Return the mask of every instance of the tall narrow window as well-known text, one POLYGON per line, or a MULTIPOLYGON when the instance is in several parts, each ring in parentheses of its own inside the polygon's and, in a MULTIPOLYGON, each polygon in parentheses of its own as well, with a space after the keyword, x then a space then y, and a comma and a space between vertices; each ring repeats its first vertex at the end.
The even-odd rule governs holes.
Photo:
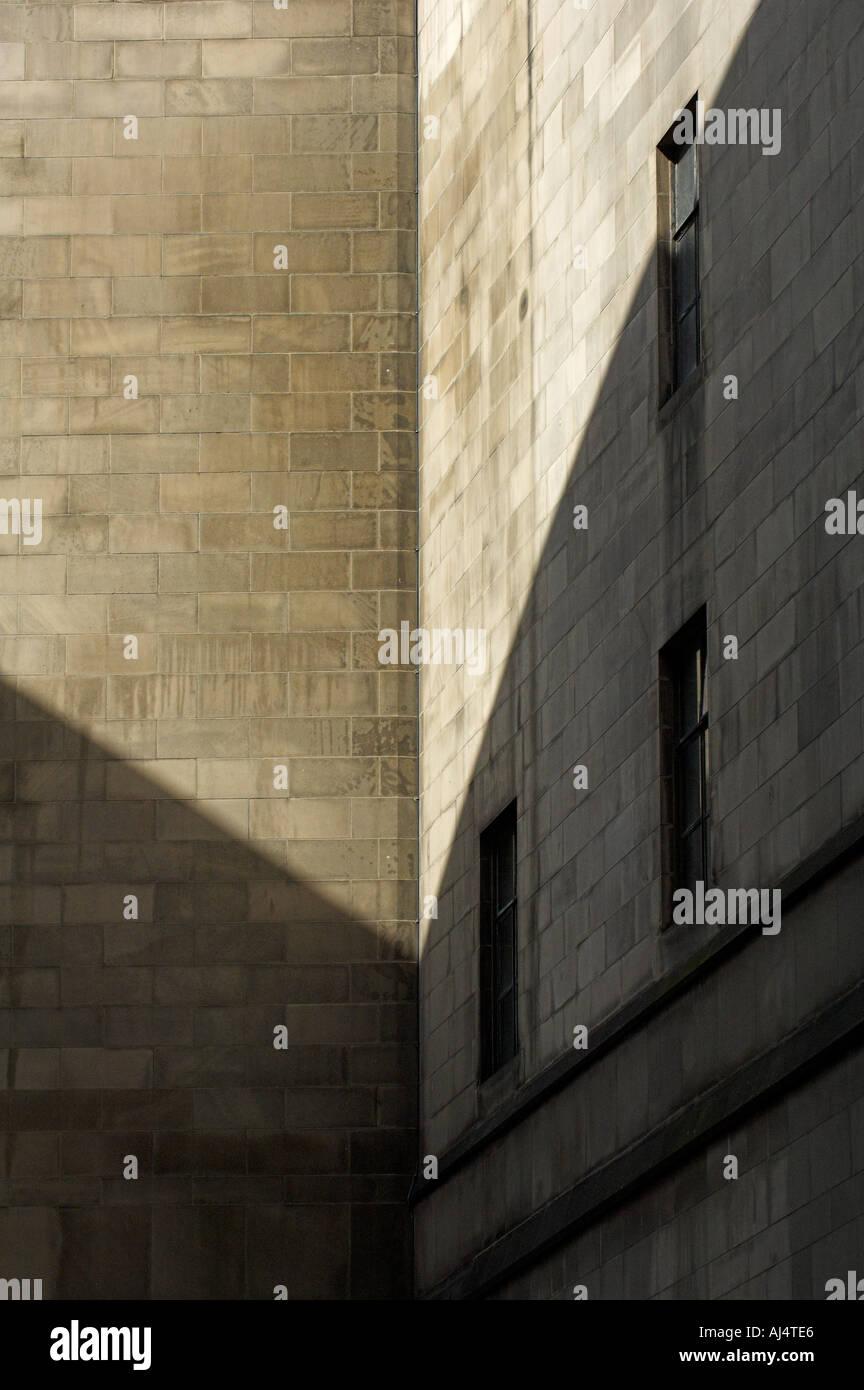
POLYGON ((661 403, 678 389, 698 365, 701 352, 699 254, 699 197, 696 134, 696 97, 676 121, 658 148, 658 226, 661 335, 661 403))
POLYGON ((480 1080, 490 1076, 515 1055, 518 1047, 517 1024, 516 861, 516 805, 515 801, 482 833, 480 844, 481 874, 481 943, 480 966, 481 1006, 481 1041, 480 1080))
POLYGON ((709 800, 708 701, 706 615, 703 607, 660 654, 660 688, 664 848, 664 923, 671 919, 671 894, 677 888, 693 889, 696 881, 708 882, 709 868, 709 800))

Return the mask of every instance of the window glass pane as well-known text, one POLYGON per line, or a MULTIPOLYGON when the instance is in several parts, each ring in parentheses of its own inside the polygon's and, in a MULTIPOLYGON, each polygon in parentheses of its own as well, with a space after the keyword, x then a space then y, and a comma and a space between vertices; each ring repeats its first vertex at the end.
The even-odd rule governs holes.
POLYGON ((677 737, 680 740, 697 725, 701 714, 699 691, 699 646, 688 644, 687 648, 680 653, 677 675, 678 695, 678 714, 677 737))
POLYGON ((515 1025, 515 996, 512 992, 499 1001, 497 1012, 497 1062, 501 1064, 515 1054, 516 1048, 515 1025))
POLYGON ((693 831, 679 841, 679 860, 678 881, 675 885, 676 888, 683 887, 692 888, 697 880, 705 881, 702 851, 702 828, 700 824, 693 831))
POLYGON ((689 145, 673 168, 674 206, 674 223, 673 230, 677 230, 694 210, 696 193, 695 145, 689 145))
POLYGON ((698 287, 697 282, 697 224, 694 220, 690 225, 672 245, 673 306, 675 318, 680 319, 696 300, 698 287))
POLYGON ((699 717, 702 718, 707 713, 707 688, 705 654, 701 645, 696 652, 698 696, 698 707, 699 717))
POLYGON ((516 807, 515 802, 480 836, 481 861, 485 887, 482 894, 481 959, 481 1020, 480 1077, 481 1081, 495 1072, 517 1052, 516 1002, 517 998, 516 931, 516 845, 515 841, 516 807))
POLYGON ((508 827, 498 841, 496 857, 496 897, 495 906, 497 910, 513 899, 515 891, 515 838, 508 827))
POLYGON ((679 774, 678 783, 679 804, 678 809, 678 825, 682 832, 688 830, 701 815, 702 805, 701 739, 695 738, 679 750, 678 769, 679 774))
MULTIPOLYGON (((664 843, 663 871, 666 887, 693 889, 697 881, 706 881, 709 869, 708 818, 709 793, 707 759, 707 655, 705 613, 702 609, 677 635, 661 655, 661 714, 665 725, 663 762, 664 776, 672 782, 673 800, 674 849, 671 863, 664 843), (669 701, 674 691, 674 712, 669 710, 669 701)), ((668 805, 669 781, 664 786, 663 812, 664 825, 668 825, 670 809, 668 805)))
POLYGON ((675 337, 675 351, 674 358, 675 384, 680 385, 690 374, 698 364, 697 310, 695 306, 676 324, 675 337))
POLYGON ((513 986, 514 980, 513 937, 514 911, 511 907, 495 923, 495 942, 496 964, 495 992, 498 996, 513 986))

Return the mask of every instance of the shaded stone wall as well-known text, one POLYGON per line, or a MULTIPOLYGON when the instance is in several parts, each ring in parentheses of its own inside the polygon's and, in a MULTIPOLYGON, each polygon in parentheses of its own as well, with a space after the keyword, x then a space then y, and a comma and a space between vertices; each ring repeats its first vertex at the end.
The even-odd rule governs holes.
POLYGON ((864 1167, 864 1102, 861 1080, 864 1053, 859 1045, 842 1058, 698 1151, 633 1199, 621 1204, 609 1218, 590 1227, 496 1291, 492 1298, 573 1300, 576 1285, 587 1287, 589 1299, 824 1300, 828 1281, 859 1269, 864 1230, 861 1172, 864 1167), (730 1151, 740 1158, 738 1181, 716 1182, 730 1151))
MULTIPOLYGON (((424 402, 421 438, 421 611, 489 629, 493 659, 487 675, 422 687, 421 893, 438 897, 438 916, 423 925, 421 970, 422 1152, 439 1155, 442 1177, 417 1208, 419 1289, 483 1290, 488 1248, 648 1135, 692 1108, 696 1129, 704 1096, 854 986, 862 968, 852 889, 831 877, 787 914, 778 937, 759 936, 657 1006, 664 986, 718 944, 714 926, 661 930, 658 652, 703 603, 708 611, 712 871, 720 887, 790 887, 803 862, 859 827, 862 813, 860 541, 825 534, 825 501, 860 485, 861 229, 860 8, 853 4, 605 3, 428 0, 420 5, 420 110, 441 113, 439 145, 420 147, 421 372, 441 371, 439 400, 424 402), (701 147, 703 366, 670 410, 659 411, 656 146, 695 91, 708 107, 781 108, 782 147, 773 157, 750 145, 701 147), (478 1088, 479 833, 511 799, 517 800, 521 1055, 499 1078, 478 1088), (495 1133, 495 1116, 512 1115, 533 1081, 574 1059, 573 1077, 527 1118, 495 1133), (610 1041, 601 1060, 575 1067, 574 1026, 610 1041), (654 1002, 630 1031, 615 1025, 637 998, 654 1002), (738 636, 738 661, 722 659, 724 635, 738 636), (573 531, 573 505, 588 507, 588 530, 573 531), (573 789, 574 766, 587 768, 588 791, 573 789), (738 377, 737 400, 723 394, 727 376, 738 377), (465 320, 461 285, 475 286, 465 320)), ((694 1287, 686 1227, 635 1205, 631 1221, 662 1255, 660 1284, 638 1262, 624 1285, 605 1265, 619 1254, 615 1236, 591 1264, 591 1296, 639 1296, 694 1287)), ((702 1197, 722 1210, 717 1258, 742 1240, 744 1191, 712 1165, 701 1169, 702 1197)), ((766 1285, 757 1266, 752 1296, 801 1294, 801 1266, 766 1285)), ((810 1183, 809 1159, 800 1145, 787 1153, 791 1191, 810 1183)), ((554 1285, 522 1269, 511 1289, 543 1298, 554 1285)), ((863 1154, 844 1140, 850 1171, 859 1175, 863 1154)), ((815 1261, 810 1296, 825 1296, 815 1261)), ((838 1213, 818 1233, 845 1224, 838 1213)))

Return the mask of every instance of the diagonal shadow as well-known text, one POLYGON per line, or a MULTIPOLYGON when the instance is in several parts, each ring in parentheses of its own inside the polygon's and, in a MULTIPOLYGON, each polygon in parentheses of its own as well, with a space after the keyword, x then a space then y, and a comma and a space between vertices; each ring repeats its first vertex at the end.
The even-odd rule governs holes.
POLYGON ((4 886, 0 892, 0 1276, 42 1279, 44 1299, 272 1299, 279 1284, 290 1298, 401 1298, 410 1296, 411 1278, 406 1198, 413 1161, 414 968, 392 935, 363 914, 362 883, 306 884, 287 868, 284 841, 252 848, 106 747, 5 683, 0 688, 0 756, 4 761, 0 816, 4 886), (274 1026, 287 1025, 287 1050, 274 1049, 274 1026), (123 919, 129 894, 138 898, 138 920, 123 919), (130 1154, 138 1160, 138 1180, 123 1178, 130 1154))
MULTIPOLYGON (((660 826, 657 658, 660 649, 702 603, 708 604, 716 874, 735 866, 739 882, 774 883, 798 861, 798 843, 788 834, 768 833, 744 855, 735 821, 745 800, 745 729, 766 727, 781 714, 782 685, 797 675, 785 658, 810 637, 818 620, 810 605, 798 610, 790 643, 755 662, 754 632, 827 565, 844 594, 850 590, 851 558, 841 550, 819 550, 816 532, 825 498, 854 484, 861 464, 850 447, 862 323, 860 311, 814 352, 801 353, 816 287, 838 282, 855 256, 851 235, 836 231, 851 205, 840 189, 815 206, 811 255, 797 268, 777 245, 790 186, 805 175, 811 200, 828 172, 815 156, 828 139, 803 96, 799 58, 815 45, 840 54, 860 21, 851 6, 758 8, 710 104, 723 107, 783 107, 783 147, 778 156, 722 145, 702 148, 704 362, 672 408, 658 413, 656 252, 631 291, 613 347, 598 370, 599 386, 520 611, 460 802, 443 868, 421 891, 438 895, 438 918, 425 922, 421 956, 421 1038, 426 1072, 421 1100, 424 1151, 442 1155, 545 1066, 567 1056, 573 1020, 593 1027, 703 943, 696 928, 685 939, 660 939, 660 826), (517 1078, 496 1095, 478 1088, 479 833, 515 798, 518 804, 521 1058, 517 1078), (780 503, 794 499, 796 525, 788 553, 757 550, 756 534, 780 503), (452 1012, 470 1022, 454 1031, 429 995, 448 974, 457 981, 452 1012), (743 658, 735 672, 720 660, 721 621, 741 641, 743 658), (573 764, 589 767, 591 796, 573 795, 573 764), (721 393, 726 372, 740 375, 741 398, 727 403, 721 393), (573 504, 588 506, 589 529, 575 533, 573 504), (737 577, 749 572, 753 590, 745 595, 737 577)), ((431 1190, 417 1229, 436 1282, 468 1257, 479 1239, 499 1235, 551 1196, 547 1168, 509 1164, 503 1143, 447 1187, 431 1190), (489 1200, 472 1236, 449 1230, 469 1207, 468 1189, 481 1169, 489 1200), (498 1202, 508 1188, 508 1216, 498 1202)), ((829 125, 841 153, 853 143, 856 98, 838 77, 829 125)), ((674 1076, 658 1078, 651 1098, 637 1077, 621 1078, 621 1095, 633 1094, 633 1125, 670 1095, 674 1076)), ((821 807, 820 840, 852 817, 835 795, 821 807)), ((834 615, 837 651, 850 650, 857 641, 848 607, 834 615)), ((614 1127, 598 1112, 590 1122, 611 1153, 616 1141, 614 1127)), ((742 814, 764 821, 764 810, 749 802, 742 814)), ((790 698, 813 701, 817 685, 790 698)), ((791 761, 804 752, 804 729, 791 761)), ((582 1161, 574 1139, 574 1173, 582 1161)), ((699 1074, 711 1070, 707 1050, 699 1074)))

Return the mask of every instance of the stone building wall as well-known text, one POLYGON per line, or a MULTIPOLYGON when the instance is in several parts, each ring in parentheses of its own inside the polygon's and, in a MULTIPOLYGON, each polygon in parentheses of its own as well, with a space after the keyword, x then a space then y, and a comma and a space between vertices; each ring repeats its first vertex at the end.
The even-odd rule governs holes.
POLYGON ((42 1277, 49 1298, 268 1298, 404 1296, 411 1284, 405 1199, 414 1160, 415 682, 379 665, 377 629, 414 613, 415 174, 413 5, 396 0, 202 0, 0 5, 0 459, 4 497, 42 499, 43 537, 0 536, 0 692, 2 748, 0 1275, 42 1277))
POLYGON ((859 538, 826 535, 825 501, 859 485, 861 456, 861 9, 854 4, 609 0, 420 0, 420 118, 440 117, 438 138, 420 143, 420 376, 438 372, 438 399, 423 400, 420 480, 421 618, 488 629, 492 657, 486 675, 436 671, 421 683, 421 896, 438 900, 421 933, 421 1151, 440 1161, 416 1211, 420 1293, 546 1297, 589 1274, 590 1296, 688 1296, 686 1290, 749 1288, 748 1296, 823 1297, 824 1278, 855 1267, 862 1169, 860 1081, 826 1049, 851 1044, 860 1011, 861 938, 848 876, 862 847, 862 636, 859 538), (703 603, 708 621, 712 870, 719 887, 781 887, 787 905, 779 935, 662 927, 658 652, 703 603), (657 145, 694 93, 707 107, 781 110, 781 150, 724 144, 700 148, 703 360, 695 380, 663 411, 658 402, 657 145), (512 1068, 478 1087, 479 833, 515 798, 518 810, 519 1059, 512 1068), (721 1277, 716 1266, 767 1223, 743 1215, 757 1181, 725 1182, 714 1157, 726 1131, 749 1154, 745 1113, 760 1115, 753 1153, 787 1172, 789 1195, 776 1198, 777 1269, 766 1284, 766 1260, 721 1277), (803 1142, 808 1092, 792 1058, 837 1077, 838 1173, 819 1177, 803 1142), (789 1222, 811 1185, 823 1208, 806 1239, 835 1236, 837 1271, 783 1262, 794 1247, 789 1222), (687 1206, 713 1202, 718 1214, 707 1263, 691 1256, 675 1177, 653 1184, 661 1163, 689 1184, 687 1206), (642 1252, 621 1283, 621 1234, 599 1208, 633 1191, 628 1241, 642 1252), (549 1273, 546 1250, 577 1226, 600 1244, 549 1273), (782 1092, 788 1099, 789 1134, 764 1130, 782 1092), (588 1027, 588 1053, 573 1052, 574 1026, 588 1027), (588 530, 573 530, 574 505, 588 507, 588 530), (738 660, 723 660, 724 637, 738 637, 738 660), (660 1193, 662 1217, 635 1193, 660 1193), (575 766, 587 768, 588 790, 574 790, 575 766))

